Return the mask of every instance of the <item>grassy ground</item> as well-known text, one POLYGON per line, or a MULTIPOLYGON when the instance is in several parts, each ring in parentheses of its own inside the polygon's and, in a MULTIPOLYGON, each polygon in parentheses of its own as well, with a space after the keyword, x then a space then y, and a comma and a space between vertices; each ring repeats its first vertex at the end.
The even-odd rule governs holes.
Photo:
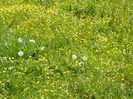
POLYGON ((133 0, 0 0, 0 98, 3 99, 96 99, 133 99, 133 0))

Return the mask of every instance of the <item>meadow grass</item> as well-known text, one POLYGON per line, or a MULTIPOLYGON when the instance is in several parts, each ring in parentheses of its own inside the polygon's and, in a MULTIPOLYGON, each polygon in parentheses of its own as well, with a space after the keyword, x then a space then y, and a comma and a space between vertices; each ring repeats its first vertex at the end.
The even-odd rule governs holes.
POLYGON ((3 99, 108 99, 133 99, 133 0, 0 0, 0 98, 3 99))

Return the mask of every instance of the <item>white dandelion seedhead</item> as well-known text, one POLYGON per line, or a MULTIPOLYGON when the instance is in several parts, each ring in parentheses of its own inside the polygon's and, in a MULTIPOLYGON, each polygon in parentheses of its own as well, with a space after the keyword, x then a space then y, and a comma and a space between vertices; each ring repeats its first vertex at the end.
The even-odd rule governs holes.
POLYGON ((22 38, 18 38, 18 42, 21 43, 23 42, 23 39, 22 38))
POLYGON ((72 55, 72 60, 76 60, 77 59, 77 55, 72 55))
POLYGON ((18 57, 19 55, 20 57, 24 55, 24 52, 23 51, 19 51, 18 53, 18 57))
POLYGON ((35 43, 35 40, 31 39, 29 39, 30 44, 31 43, 35 43))

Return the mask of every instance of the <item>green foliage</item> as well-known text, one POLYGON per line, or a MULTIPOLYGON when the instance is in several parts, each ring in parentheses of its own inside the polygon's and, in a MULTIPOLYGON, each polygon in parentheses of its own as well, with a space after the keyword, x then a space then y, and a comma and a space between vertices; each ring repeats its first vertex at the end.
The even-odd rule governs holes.
POLYGON ((107 99, 105 98, 114 99, 133 99, 133 66, 133 36, 132 32, 133 20, 132 12, 133 8, 133 2, 130 0, 0 0, 0 98, 8 98, 15 99, 19 98, 25 99, 29 98, 42 99, 48 98, 53 99, 90 99, 107 99))

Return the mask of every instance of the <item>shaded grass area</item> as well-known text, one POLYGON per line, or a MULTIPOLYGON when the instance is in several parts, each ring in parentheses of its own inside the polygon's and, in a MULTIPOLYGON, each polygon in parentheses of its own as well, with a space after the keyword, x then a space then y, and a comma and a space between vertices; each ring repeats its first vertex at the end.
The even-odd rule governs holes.
POLYGON ((0 97, 3 98, 38 98, 51 98, 82 99, 91 99, 96 98, 104 99, 108 98, 123 99, 125 98, 132 99, 133 95, 133 72, 132 74, 133 66, 133 28, 132 30, 133 22, 133 17, 132 15, 133 5, 132 1, 127 0, 123 1, 115 0, 108 0, 104 1, 98 0, 91 1, 91 0, 84 1, 74 0, 76 1, 68 0, 61 1, 47 0, 30 0, 32 1, 24 0, 11 0, 7 1, 1 0, 0 3, 0 72, 0 97), (21 57, 17 56, 19 51, 23 51, 24 55, 21 57), (29 39, 35 39, 35 44, 29 42, 29 39), (24 41, 21 43, 17 41, 21 37, 24 41), (72 59, 72 55, 76 55, 78 57, 76 59, 72 59), (82 58, 86 57, 87 59, 82 58))

